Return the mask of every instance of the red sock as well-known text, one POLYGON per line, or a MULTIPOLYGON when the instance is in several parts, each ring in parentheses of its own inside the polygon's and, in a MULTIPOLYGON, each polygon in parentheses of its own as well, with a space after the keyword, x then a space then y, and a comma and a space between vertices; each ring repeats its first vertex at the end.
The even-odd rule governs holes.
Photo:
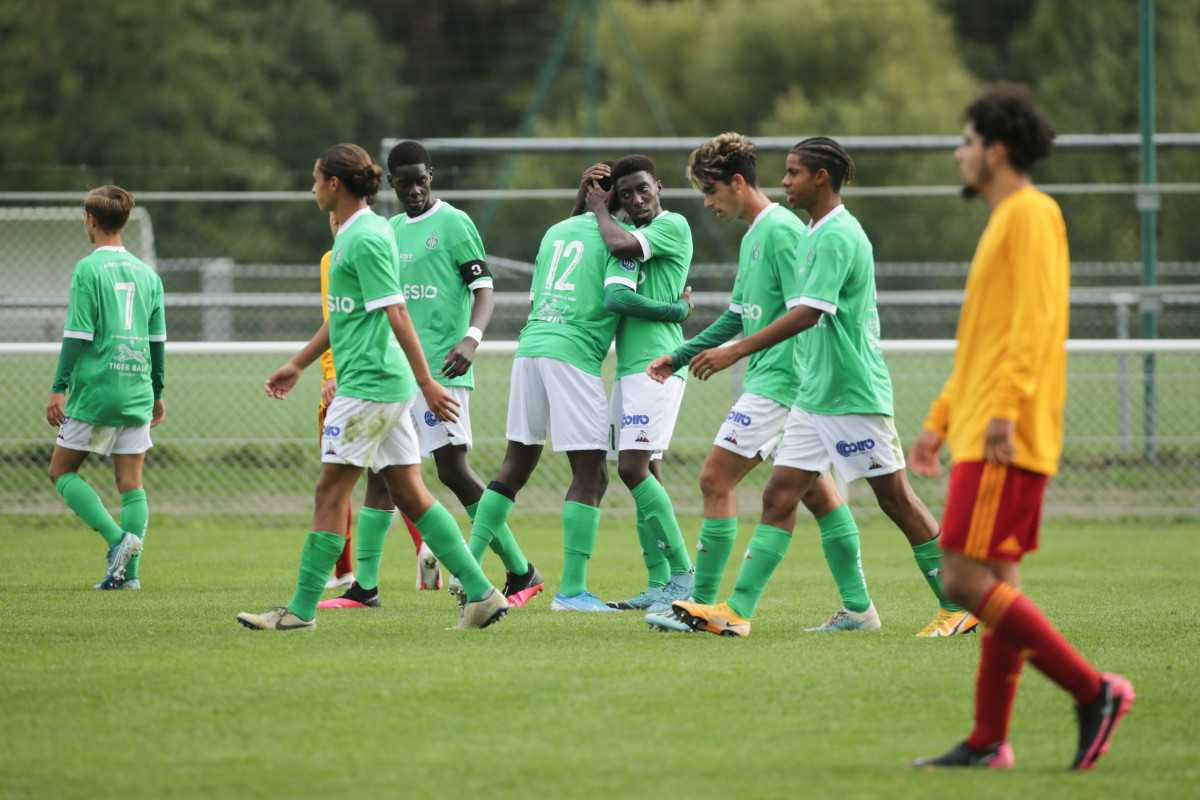
POLYGON ((1020 651, 1001 639, 990 627, 983 626, 981 641, 981 656, 976 678, 975 709, 975 725, 967 739, 968 745, 978 750, 982 750, 1007 740, 1013 705, 1024 661, 1020 651))
POLYGON ((423 537, 412 521, 405 515, 401 513, 402 519, 407 527, 413 542, 417 554, 419 554, 423 541, 423 537))
POLYGON ((1077 652, 1043 615, 1034 603, 1009 584, 998 581, 984 597, 975 613, 980 620, 994 629, 995 635, 1015 649, 1051 680, 1071 694, 1078 703, 1090 703, 1098 696, 1101 688, 1100 675, 1091 664, 1077 652))
POLYGON ((346 539, 343 550, 336 563, 334 571, 335 576, 339 578, 353 571, 353 565, 351 559, 352 514, 352 509, 348 506, 347 516, 346 539))

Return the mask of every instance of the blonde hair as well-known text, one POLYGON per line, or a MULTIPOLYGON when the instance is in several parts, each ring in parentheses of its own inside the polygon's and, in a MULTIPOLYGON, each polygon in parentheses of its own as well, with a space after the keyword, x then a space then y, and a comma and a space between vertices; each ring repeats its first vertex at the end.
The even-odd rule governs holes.
POLYGON ((752 141, 735 132, 727 132, 713 138, 692 152, 689 158, 686 175, 693 187, 702 192, 709 190, 718 181, 730 183, 734 175, 741 174, 749 186, 757 186, 756 167, 756 148, 752 141))

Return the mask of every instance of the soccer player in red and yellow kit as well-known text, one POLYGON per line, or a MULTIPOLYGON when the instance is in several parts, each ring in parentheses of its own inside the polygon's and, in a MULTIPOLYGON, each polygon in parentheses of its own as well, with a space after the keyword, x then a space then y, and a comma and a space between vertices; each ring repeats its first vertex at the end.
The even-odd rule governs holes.
POLYGON ((1056 472, 1062 446, 1069 302, 1069 257, 1064 220, 1056 202, 1031 184, 1030 169, 1049 153, 1055 133, 1023 87, 998 87, 987 91, 966 108, 964 138, 955 153, 966 197, 983 196, 992 212, 972 261, 956 337, 958 344, 951 374, 933 405, 908 460, 916 474, 937 475, 940 445, 948 442, 952 467, 943 523, 943 586, 952 600, 973 612, 984 625, 975 697, 975 725, 968 738, 946 754, 913 762, 918 767, 1012 767, 1015 759, 1007 735, 1020 672, 1026 659, 1075 698, 1080 740, 1070 769, 1089 770, 1107 750, 1113 729, 1135 700, 1134 687, 1124 676, 1099 672, 1070 645, 1019 587, 1019 566, 1023 555, 1037 549, 1043 494, 1048 478, 1056 472))

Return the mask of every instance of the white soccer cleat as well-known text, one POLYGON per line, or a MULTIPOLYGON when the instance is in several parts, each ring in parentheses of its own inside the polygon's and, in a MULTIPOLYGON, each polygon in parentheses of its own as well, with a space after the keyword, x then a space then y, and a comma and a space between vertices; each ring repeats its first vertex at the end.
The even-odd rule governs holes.
POLYGON ((324 588, 327 589, 347 589, 354 584, 356 579, 354 572, 349 572, 339 577, 335 575, 331 576, 327 581, 324 588))
POLYGON ((442 579, 440 566, 435 556, 426 543, 423 542, 417 556, 417 572, 415 584, 416 590, 439 590, 442 586, 442 579))

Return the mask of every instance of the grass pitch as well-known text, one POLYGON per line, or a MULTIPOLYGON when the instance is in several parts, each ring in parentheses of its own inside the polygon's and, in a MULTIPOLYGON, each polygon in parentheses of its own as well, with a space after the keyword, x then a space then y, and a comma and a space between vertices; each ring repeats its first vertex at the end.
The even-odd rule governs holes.
MULTIPOLYGON (((383 609, 319 613, 316 633, 276 634, 247 631, 233 617, 290 599, 306 521, 271 526, 154 518, 142 569, 143 592, 92 592, 104 569, 101 539, 74 519, 6 518, 0 532, 8 567, 0 613, 0 797, 444 797, 449 798, 856 797, 1185 797, 1196 792, 1200 673, 1194 569, 1200 550, 1195 523, 1047 523, 1040 552, 1026 568, 1026 589, 1081 651, 1100 667, 1129 675, 1140 697, 1095 773, 1068 774, 1076 732, 1070 699, 1027 666, 1011 730, 1018 768, 1010 773, 918 773, 904 768, 911 758, 943 752, 969 730, 977 638, 914 639, 937 609, 900 534, 880 517, 862 522, 865 570, 884 630, 866 634, 805 634, 838 606, 812 520, 801 520, 793 546, 760 604, 750 639, 651 633, 636 612, 583 616, 548 611, 562 556, 558 518, 515 515, 512 524, 524 548, 547 577, 549 591, 485 631, 453 632, 457 606, 445 592, 416 593, 412 550, 402 529, 394 528, 382 575, 383 609)), ((588 582, 605 599, 633 595, 645 580, 629 518, 605 517, 588 582)), ((746 510, 735 555, 753 529, 753 511, 746 510)), ((699 520, 683 519, 685 538, 694 542, 699 520)), ((737 559, 727 570, 721 599, 732 589, 737 559)), ((491 555, 484 565, 497 583, 502 567, 491 555)))

